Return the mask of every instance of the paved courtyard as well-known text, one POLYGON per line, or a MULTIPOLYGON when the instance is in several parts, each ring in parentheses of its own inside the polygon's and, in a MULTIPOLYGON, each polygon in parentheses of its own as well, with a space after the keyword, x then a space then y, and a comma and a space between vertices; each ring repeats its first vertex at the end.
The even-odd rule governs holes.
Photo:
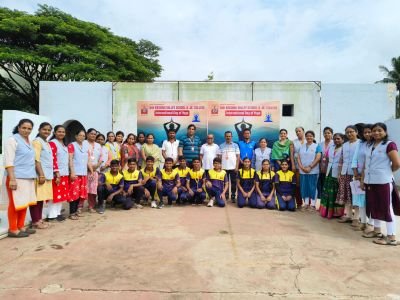
POLYGON ((239 209, 231 204, 224 208, 194 207, 190 206, 167 208, 160 210, 146 208, 132 211, 107 210, 105 215, 87 214, 80 220, 54 224, 50 229, 41 231, 27 239, 15 239, 7 238, 0 240, 0 299, 201 299, 263 299, 267 298, 338 299, 400 299, 400 247, 373 245, 370 239, 363 238, 348 225, 339 224, 334 220, 325 220, 312 212, 282 212, 261 210, 239 209))

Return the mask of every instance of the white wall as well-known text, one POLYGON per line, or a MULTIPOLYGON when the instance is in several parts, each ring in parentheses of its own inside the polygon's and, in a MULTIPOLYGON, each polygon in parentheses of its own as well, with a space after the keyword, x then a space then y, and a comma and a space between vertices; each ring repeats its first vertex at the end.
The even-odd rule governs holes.
POLYGON ((114 87, 114 108, 113 112, 114 126, 114 131, 119 130, 126 132, 137 132, 137 114, 136 102, 142 100, 169 101, 193 102, 206 100, 229 101, 279 101, 283 104, 294 104, 294 117, 281 117, 281 128, 286 128, 289 132, 289 137, 295 138, 295 127, 301 125, 308 129, 314 130, 319 138, 320 126, 320 101, 319 86, 313 82, 202 82, 169 82, 139 83, 133 82, 131 83, 117 83, 114 87))
POLYGON ((104 134, 112 128, 112 112, 113 108, 112 101, 113 94, 111 82, 52 82, 42 81, 40 84, 40 114, 48 116, 52 119, 53 125, 62 124, 70 120, 78 120, 87 129, 93 127, 104 134))
POLYGON ((322 121, 322 128, 326 126, 332 127, 335 132, 344 132, 345 127, 350 124, 384 122, 395 117, 395 102, 396 90, 394 84, 322 84, 322 111, 321 115, 322 121))
POLYGON ((295 137, 294 130, 296 126, 303 126, 306 130, 311 129, 315 131, 319 140, 320 129, 326 126, 332 127, 335 132, 343 132, 347 125, 362 122, 371 122, 384 121, 394 118, 395 112, 395 86, 391 84, 322 84, 321 94, 317 84, 313 82, 250 82, 183 82, 123 83, 97 82, 40 82, 40 113, 48 116, 53 120, 53 124, 63 123, 68 120, 75 119, 81 122, 86 128, 93 127, 103 132, 110 130, 122 130, 126 132, 136 132, 137 128, 136 107, 136 102, 140 100, 169 101, 191 101, 210 100, 251 101, 260 101, 277 100, 284 104, 294 104, 294 117, 281 117, 281 127, 288 129, 290 139, 295 137), (320 106, 320 94, 323 100, 320 106))

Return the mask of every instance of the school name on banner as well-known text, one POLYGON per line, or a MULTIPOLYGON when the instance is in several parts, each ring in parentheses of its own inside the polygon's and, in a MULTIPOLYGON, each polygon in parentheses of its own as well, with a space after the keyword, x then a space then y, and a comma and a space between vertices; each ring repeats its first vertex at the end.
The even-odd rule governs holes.
POLYGON ((224 140, 224 133, 232 130, 234 142, 243 139, 243 130, 248 129, 252 130, 252 139, 257 140, 262 137, 266 138, 271 142, 277 139, 279 134, 280 109, 280 105, 279 101, 258 102, 254 103, 207 101, 202 101, 195 104, 182 102, 177 103, 149 101, 139 101, 137 121, 138 131, 142 131, 146 133, 154 133, 157 144, 161 145, 162 141, 168 138, 168 130, 174 130, 178 139, 186 135, 186 129, 189 124, 195 124, 197 129, 196 133, 205 143, 207 133, 213 133, 215 137, 215 143, 222 143, 224 140))

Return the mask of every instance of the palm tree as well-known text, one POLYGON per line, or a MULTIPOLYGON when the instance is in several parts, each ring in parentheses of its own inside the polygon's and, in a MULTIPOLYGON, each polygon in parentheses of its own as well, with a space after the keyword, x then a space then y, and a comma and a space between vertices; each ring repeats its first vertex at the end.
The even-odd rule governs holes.
MULTIPOLYGON (((379 66, 380 71, 384 73, 386 77, 379 81, 375 82, 376 83, 395 83, 396 85, 397 91, 400 91, 400 57, 396 58, 395 56, 391 61, 391 64, 394 70, 390 70, 386 67, 382 65, 379 66)), ((395 114, 396 118, 400 118, 400 99, 399 94, 397 94, 396 99, 396 103, 395 114)))
POLYGON ((395 83, 398 91, 399 89, 400 91, 400 57, 396 58, 395 56, 391 61, 391 64, 394 70, 390 70, 386 67, 382 65, 379 66, 380 71, 384 73, 387 76, 381 80, 375 82, 378 83, 395 83))

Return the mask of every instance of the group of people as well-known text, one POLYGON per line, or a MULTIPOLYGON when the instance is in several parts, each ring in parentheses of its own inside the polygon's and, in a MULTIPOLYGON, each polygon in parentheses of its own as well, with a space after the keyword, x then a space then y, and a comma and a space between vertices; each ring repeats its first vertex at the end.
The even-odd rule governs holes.
POLYGON ((350 223, 357 230, 361 230, 364 237, 376 238, 373 242, 383 245, 398 245, 395 236, 395 214, 399 214, 400 204, 392 173, 400 167, 400 162, 396 144, 388 139, 387 128, 383 123, 346 126, 345 134, 335 133, 328 127, 323 129, 324 141, 316 144, 314 131, 296 127, 297 140, 289 140, 287 130, 281 128, 278 139, 269 149, 267 139, 263 138, 256 142, 251 139, 251 128, 243 129, 241 141, 233 142, 231 130, 224 133, 225 142, 220 145, 214 144, 214 135, 208 134, 204 145, 196 133, 196 125, 190 124, 184 137, 177 141, 175 129, 171 128, 167 131, 168 137, 159 148, 154 142, 155 136, 150 133, 129 134, 125 137, 123 132, 109 132, 105 135, 92 128, 76 132, 75 141, 69 144, 65 143, 66 129, 61 125, 53 127, 47 122, 41 124, 36 138, 31 142, 29 138, 34 123, 28 119, 22 119, 13 131, 13 136, 7 140, 4 151, 5 166, 6 170, 4 195, 8 200, 9 237, 25 237, 49 226, 47 221, 65 221, 61 212, 63 202, 69 202, 69 219, 74 220, 81 218, 86 200, 89 212, 104 214, 107 202, 112 206, 120 206, 124 209, 143 208, 143 203, 147 203, 153 208, 162 208, 173 203, 224 207, 228 198, 240 208, 246 207, 294 211, 298 208, 315 210, 316 200, 320 199, 319 213, 326 218, 338 217, 341 223, 350 223), (28 206, 33 223, 29 229, 25 227, 25 218, 28 206), (381 220, 387 223, 387 236, 383 236, 380 230, 381 220), (43 201, 48 201, 47 215, 43 216, 43 201))

